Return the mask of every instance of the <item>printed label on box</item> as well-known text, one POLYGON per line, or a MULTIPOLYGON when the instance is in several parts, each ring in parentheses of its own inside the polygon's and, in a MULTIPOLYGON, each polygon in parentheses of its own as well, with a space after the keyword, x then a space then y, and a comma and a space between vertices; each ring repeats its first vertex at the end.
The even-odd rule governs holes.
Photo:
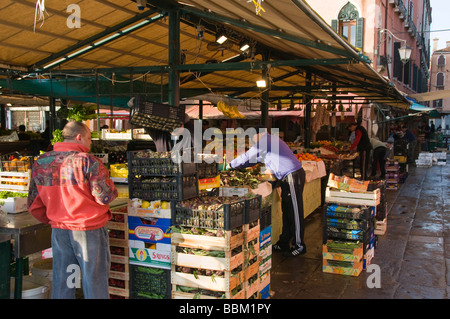
POLYGON ((129 263, 131 264, 143 266, 154 267, 158 268, 171 269, 171 255, 170 251, 158 250, 154 249, 138 248, 131 248, 130 246, 129 251, 130 256, 129 259, 129 263))

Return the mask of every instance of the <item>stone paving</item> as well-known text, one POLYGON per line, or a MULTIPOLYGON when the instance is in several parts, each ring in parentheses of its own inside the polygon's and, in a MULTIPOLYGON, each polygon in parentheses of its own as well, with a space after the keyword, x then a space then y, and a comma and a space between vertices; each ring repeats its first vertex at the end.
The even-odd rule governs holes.
POLYGON ((284 257, 280 252, 273 252, 271 280, 272 299, 383 299, 448 299, 450 295, 450 161, 448 157, 446 166, 421 167, 409 166, 408 177, 398 190, 387 190, 388 211, 387 232, 383 235, 379 235, 374 257, 371 263, 380 266, 381 288, 369 288, 368 283, 372 282, 372 272, 363 271, 358 277, 332 274, 322 272, 322 208, 318 209, 305 220, 306 229, 305 240, 308 249, 306 254, 298 257, 284 257))

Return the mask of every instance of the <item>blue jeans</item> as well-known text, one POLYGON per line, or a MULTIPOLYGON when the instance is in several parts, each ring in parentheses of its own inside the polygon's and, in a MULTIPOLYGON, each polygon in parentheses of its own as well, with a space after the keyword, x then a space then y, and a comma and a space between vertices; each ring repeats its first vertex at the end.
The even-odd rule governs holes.
POLYGON ((53 228, 51 237, 53 258, 53 288, 52 299, 75 299, 76 288, 80 288, 80 274, 81 276, 81 285, 85 299, 109 299, 108 287, 108 283, 111 260, 110 258, 109 239, 107 229, 104 227, 99 229, 84 231, 75 231, 53 228))

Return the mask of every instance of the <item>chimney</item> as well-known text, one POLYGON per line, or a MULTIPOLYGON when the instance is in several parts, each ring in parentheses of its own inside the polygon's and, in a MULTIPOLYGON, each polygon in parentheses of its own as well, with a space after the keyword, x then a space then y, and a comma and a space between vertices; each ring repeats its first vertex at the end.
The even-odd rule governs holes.
POLYGON ((433 41, 433 52, 437 50, 437 48, 439 40, 438 38, 434 38, 433 41))
POLYGON ((447 48, 450 47, 450 41, 446 41, 446 46, 447 48))

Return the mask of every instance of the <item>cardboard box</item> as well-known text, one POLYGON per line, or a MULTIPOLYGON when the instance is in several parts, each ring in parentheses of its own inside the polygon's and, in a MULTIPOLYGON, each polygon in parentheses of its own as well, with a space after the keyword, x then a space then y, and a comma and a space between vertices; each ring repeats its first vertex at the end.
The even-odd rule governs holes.
POLYGON ((171 219, 171 203, 168 201, 160 201, 162 200, 151 201, 148 208, 143 208, 134 200, 129 200, 128 207, 128 215, 131 216, 141 217, 154 218, 160 218, 171 219), (162 208, 163 202, 167 202, 166 203, 167 208, 162 208))
POLYGON ((144 218, 133 216, 128 216, 128 222, 129 240, 139 240, 148 243, 161 243, 170 244, 171 242, 170 225, 171 227, 171 219, 161 218, 144 218))
POLYGON ((11 213, 18 213, 22 212, 27 211, 27 198, 15 197, 9 197, 5 199, 0 199, 0 209, 2 212, 11 213))
POLYGON ((171 256, 170 245, 168 249, 165 244, 157 244, 153 246, 155 248, 146 248, 145 242, 141 241, 134 240, 130 240, 129 255, 129 263, 135 265, 150 267, 166 269, 171 269, 171 256))

